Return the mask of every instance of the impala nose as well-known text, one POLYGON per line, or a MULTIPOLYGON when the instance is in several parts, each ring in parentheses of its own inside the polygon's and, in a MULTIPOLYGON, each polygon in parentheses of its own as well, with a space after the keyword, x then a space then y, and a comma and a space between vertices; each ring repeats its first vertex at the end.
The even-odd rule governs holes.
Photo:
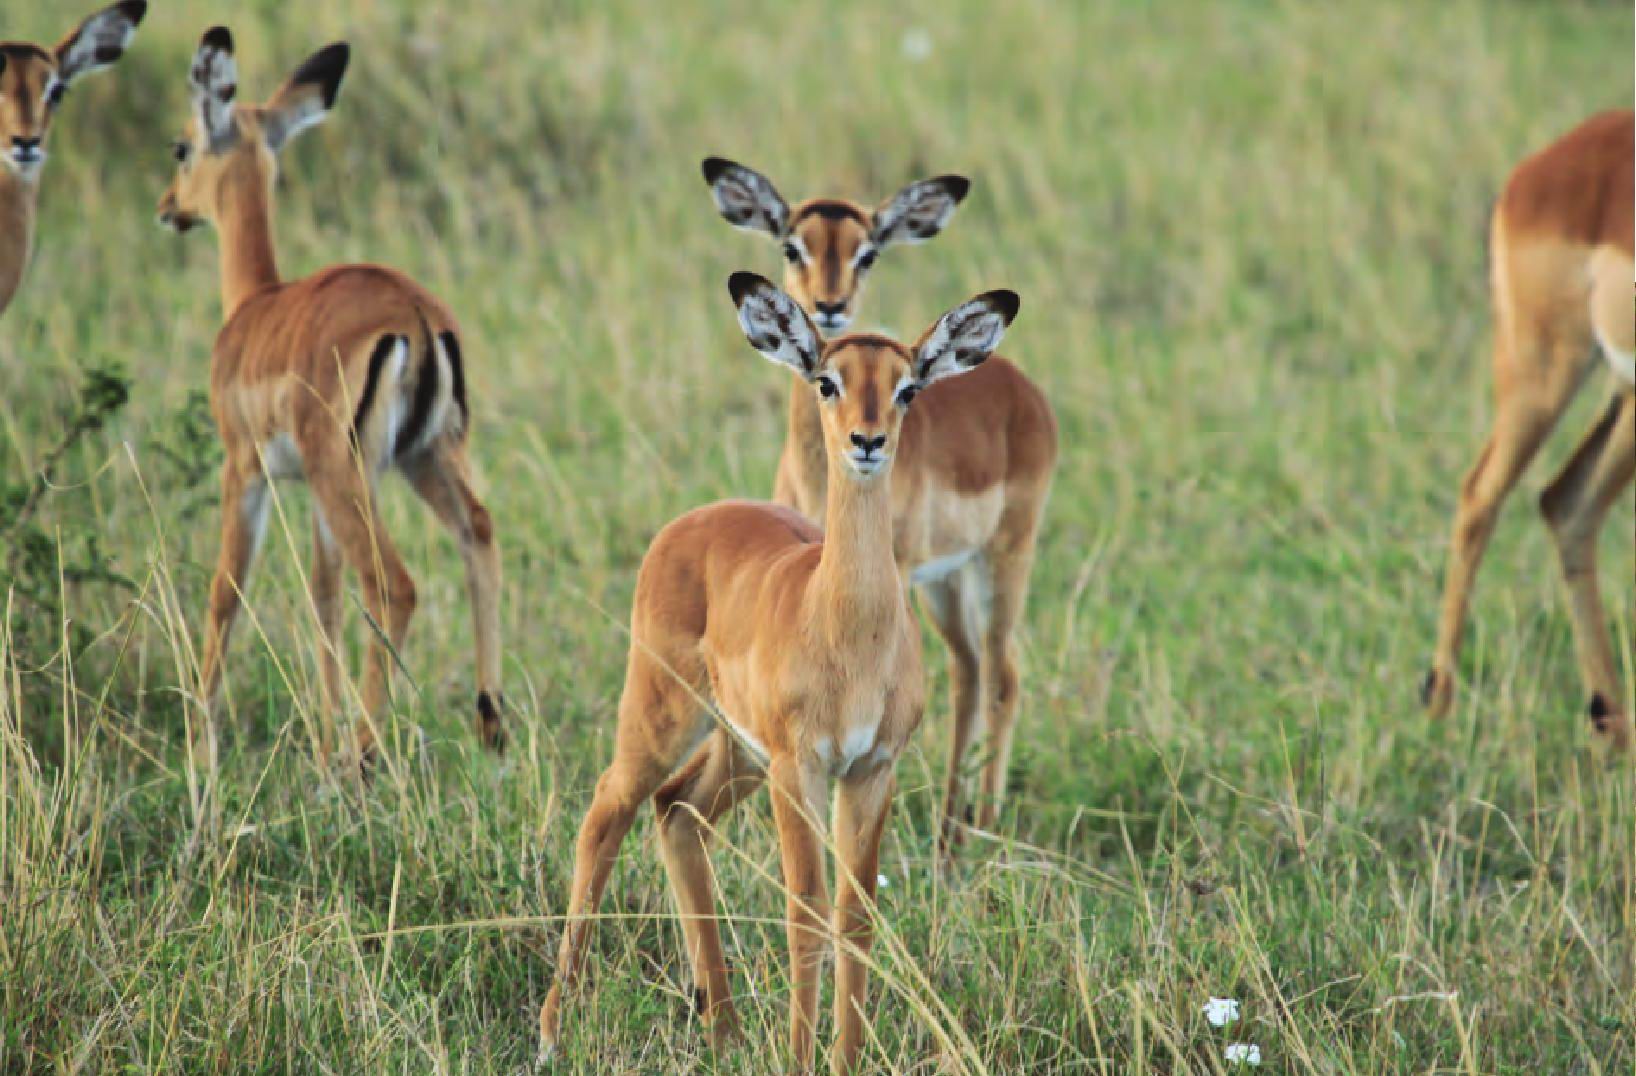
POLYGON ((873 437, 867 437, 860 433, 854 431, 850 436, 852 444, 862 451, 866 458, 873 455, 885 446, 887 438, 884 434, 873 437))
POLYGON ((826 332, 836 332, 844 329, 850 320, 846 312, 847 300, 836 302, 814 301, 815 321, 819 328, 826 332))
POLYGON ((19 162, 33 162, 41 159, 41 138, 14 136, 12 140, 12 157, 19 162))

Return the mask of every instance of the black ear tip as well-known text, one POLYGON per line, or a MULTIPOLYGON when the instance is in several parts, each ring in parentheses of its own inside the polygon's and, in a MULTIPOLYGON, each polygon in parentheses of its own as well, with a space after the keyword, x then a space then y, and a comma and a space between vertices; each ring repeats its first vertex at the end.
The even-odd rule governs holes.
POLYGON ((148 0, 123 0, 116 6, 121 13, 134 24, 140 25, 147 12, 148 8, 148 0))
POLYGON ((732 161, 719 157, 712 156, 705 159, 702 163, 702 173, 706 182, 713 185, 726 171, 734 166, 732 161))
POLYGON ((940 178, 949 194, 957 204, 964 200, 971 188, 971 181, 966 177, 959 175, 948 175, 940 178))
POLYGON ((742 304, 751 292, 759 288, 772 286, 766 279, 755 273, 747 271, 738 271, 731 275, 728 282, 729 291, 736 306, 742 304))
POLYGON ((201 46, 232 53, 234 49, 234 44, 231 32, 224 26, 215 26, 206 31, 201 40, 201 46))
POLYGON ((1018 294, 1009 290, 997 290, 989 293, 986 297, 989 302, 1002 316, 1008 325, 1015 319, 1020 310, 1021 300, 1018 294))

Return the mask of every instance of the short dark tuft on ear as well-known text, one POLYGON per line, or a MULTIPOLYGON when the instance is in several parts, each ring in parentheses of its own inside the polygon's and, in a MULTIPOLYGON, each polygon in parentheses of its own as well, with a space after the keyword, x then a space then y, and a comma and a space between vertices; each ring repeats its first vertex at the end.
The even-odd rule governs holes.
POLYGON ((234 44, 231 32, 224 26, 215 26, 206 31, 201 40, 201 47, 207 47, 232 54, 234 50, 234 44))
POLYGON ((122 14, 134 24, 140 24, 148 11, 148 0, 123 0, 115 6, 122 14))
POLYGON ((1002 289, 986 293, 980 297, 992 304, 1008 326, 1013 322, 1020 310, 1021 300, 1018 294, 1009 290, 1002 289))
POLYGON ((747 271, 739 271, 732 274, 728 282, 728 288, 735 305, 740 305, 751 292, 764 287, 772 289, 773 285, 767 279, 755 273, 747 271))
POLYGON ((705 180, 708 184, 714 185, 721 176, 730 168, 738 167, 735 162, 719 157, 712 156, 705 159, 702 163, 702 173, 705 180))
POLYGON ((963 176, 951 174, 939 177, 937 181, 943 184, 957 205, 961 203, 969 193, 971 186, 971 181, 963 176))
POLYGON ((350 45, 345 42, 337 42, 325 47, 304 62, 291 79, 295 84, 312 84, 321 86, 325 110, 332 108, 350 60, 350 45))

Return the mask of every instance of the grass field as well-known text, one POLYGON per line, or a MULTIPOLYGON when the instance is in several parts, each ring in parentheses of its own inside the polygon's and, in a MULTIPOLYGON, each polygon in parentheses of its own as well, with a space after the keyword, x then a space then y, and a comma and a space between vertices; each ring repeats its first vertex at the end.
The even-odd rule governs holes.
MULTIPOLYGON (((73 94, 54 132, 36 262, 0 333, 0 477, 26 482, 62 437, 86 370, 118 362, 132 379, 130 403, 58 458, 30 526, 48 538, 44 588, 0 591, 0 1071, 516 1072, 532 1062, 581 811, 609 753, 635 566, 654 531, 690 505, 770 491, 788 383, 743 343, 723 283, 733 269, 777 270, 778 250, 716 218, 697 161, 718 152, 765 170, 791 198, 830 192, 872 201, 926 173, 964 171, 977 186, 942 239, 882 258, 859 321, 909 335, 973 291, 1011 286, 1025 302, 1004 349, 1049 392, 1064 443, 1025 630, 1024 705, 1001 832, 970 845, 956 877, 939 878, 930 855, 947 732, 943 653, 927 629, 934 707, 898 774, 903 790, 886 842, 871 1064, 898 1073, 1224 1072, 1227 1042, 1258 1044, 1264 1072, 1633 1073, 1636 1061, 1636 797, 1631 768, 1593 750, 1556 570, 1532 501, 1609 391, 1600 373, 1506 511, 1479 585, 1455 715, 1430 724, 1414 698, 1429 656, 1449 512, 1489 421, 1485 214, 1511 164, 1595 110, 1631 102, 1630 4, 933 1, 799 5, 569 0, 156 3, 130 55, 73 94), (220 310, 213 234, 177 238, 153 226, 199 32, 230 19, 247 95, 257 100, 317 45, 346 36, 355 58, 332 121, 285 152, 276 228, 286 275, 362 258, 405 268, 450 301, 466 328, 478 474, 505 543, 507 693, 516 710, 513 750, 503 764, 481 754, 471 730, 472 639, 456 549, 402 486, 387 489, 388 516, 422 595, 380 776, 368 787, 331 778, 314 760, 317 633, 301 587, 309 549, 306 491, 285 485, 228 672, 232 714, 218 775, 193 771, 181 743, 216 535, 212 450, 195 423, 220 310), (1200 1012, 1210 995, 1238 998, 1243 1017, 1219 1031, 1200 1012)), ((780 1071, 787 994, 777 849, 764 796, 728 825, 716 855, 746 1039, 712 1057, 690 1012, 688 976, 647 816, 615 871, 588 992, 570 1014, 560 1072, 780 1071)), ((1603 581, 1629 686, 1636 621, 1630 497, 1603 538, 1603 581)), ((7 4, 3 35, 52 42, 72 18, 56 4, 7 4)), ((349 604, 353 668, 365 627, 349 604)))

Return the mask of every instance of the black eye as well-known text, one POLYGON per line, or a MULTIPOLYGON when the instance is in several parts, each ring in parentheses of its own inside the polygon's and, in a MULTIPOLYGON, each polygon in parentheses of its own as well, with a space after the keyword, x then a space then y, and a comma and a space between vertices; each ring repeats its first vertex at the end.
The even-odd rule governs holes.
POLYGON ((55 82, 47 92, 46 99, 48 106, 54 108, 60 105, 66 94, 66 84, 59 82, 55 82))
POLYGON ((913 385, 903 386, 897 394, 896 401, 899 407, 907 408, 914 399, 918 392, 918 388, 913 385))
POLYGON ((824 399, 833 399, 838 395, 839 390, 835 383, 830 379, 826 377, 820 377, 817 381, 817 387, 820 394, 824 399))
POLYGON ((789 263, 794 266, 799 266, 802 262, 802 256, 798 247, 792 243, 786 242, 783 246, 783 252, 784 256, 789 263))
POLYGON ((189 156, 190 151, 190 147, 188 143, 184 141, 176 141, 172 147, 172 156, 177 163, 185 163, 189 156))
POLYGON ((860 272, 867 271, 875 262, 878 255, 877 251, 873 249, 869 249, 859 256, 857 263, 857 270, 860 272))

